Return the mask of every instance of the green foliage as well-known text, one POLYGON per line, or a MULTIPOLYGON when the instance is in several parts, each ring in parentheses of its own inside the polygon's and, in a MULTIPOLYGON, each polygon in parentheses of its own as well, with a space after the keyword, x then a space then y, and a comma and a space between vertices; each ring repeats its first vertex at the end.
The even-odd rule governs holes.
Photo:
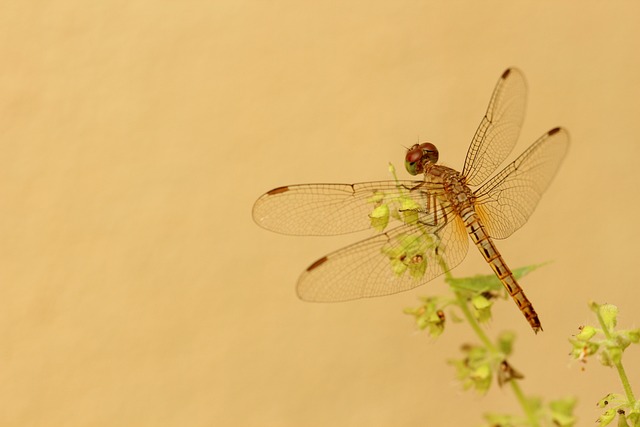
POLYGON ((455 359, 449 360, 449 364, 453 365, 456 369, 456 374, 457 378, 461 383, 464 390, 473 389, 481 393, 485 393, 489 390, 492 380, 493 375, 492 373, 495 369, 496 360, 486 347, 478 345, 467 345, 462 348, 464 356, 462 359, 455 359))
POLYGON ((640 401, 636 400, 622 364, 623 352, 632 344, 637 344, 640 340, 640 329, 634 329, 616 330, 617 325, 618 309, 615 305, 607 304, 600 305, 592 301, 588 306, 595 314, 599 324, 599 328, 588 325, 581 327, 579 333, 568 340, 572 344, 571 356, 575 359, 584 363, 592 356, 596 356, 603 366, 616 368, 626 394, 609 393, 598 402, 598 408, 606 409, 597 420, 600 426, 608 425, 618 416, 618 426, 627 426, 640 427, 640 401))
MULTIPOLYGON (((474 390, 482 395, 489 390, 495 377, 500 386, 510 384, 523 409, 524 415, 489 413, 484 416, 487 426, 495 427, 524 426, 573 426, 577 421, 573 414, 577 401, 572 397, 549 401, 546 405, 541 399, 524 396, 517 382, 524 377, 510 365, 507 360, 514 350, 515 334, 511 332, 502 332, 494 342, 490 341, 478 325, 491 319, 491 309, 496 298, 505 295, 499 280, 493 275, 457 279, 447 275, 446 280, 455 295, 451 297, 423 297, 421 306, 406 309, 405 313, 413 316, 419 329, 426 330, 433 338, 445 332, 445 320, 449 318, 458 323, 466 321, 478 335, 481 344, 466 344, 461 347, 462 357, 447 361, 455 368, 456 376, 465 390, 474 390), (445 316, 445 310, 450 310, 449 314, 445 316)), ((640 328, 618 329, 618 308, 610 304, 601 305, 591 302, 589 306, 598 320, 598 326, 586 325, 580 328, 578 333, 569 339, 572 346, 571 357, 583 363, 595 356, 603 366, 616 368, 624 389, 624 394, 608 393, 596 405, 604 410, 597 420, 598 425, 604 427, 616 420, 618 426, 640 427, 640 401, 636 400, 622 364, 623 354, 630 345, 640 343, 640 328)), ((540 267, 536 265, 515 270, 514 275, 519 278, 540 267)))
POLYGON ((513 342, 515 339, 515 334, 507 331, 499 336, 495 347, 469 344, 463 345, 461 349, 464 357, 460 359, 451 359, 447 362, 455 367, 457 379, 459 380, 465 390, 472 389, 482 394, 486 393, 489 389, 492 383, 493 378, 495 375, 500 386, 514 379, 523 379, 522 375, 509 365, 506 359, 510 355, 513 348, 513 342))
MULTIPOLYGON (((460 314, 464 314, 464 310, 470 308, 475 320, 480 323, 487 323, 492 317, 491 309, 497 297, 506 299, 508 295, 499 279, 493 274, 489 275, 478 275, 466 278, 454 278, 449 275, 446 276, 446 281, 454 292, 453 296, 448 297, 442 296, 421 298, 422 303, 419 307, 405 309, 404 313, 414 316, 417 327, 421 330, 426 330, 433 336, 438 336, 444 331, 445 323, 445 309, 452 308, 447 317, 459 322, 463 320, 460 314)), ((419 253, 419 247, 408 243, 402 248, 396 248, 397 253, 388 253, 391 259, 392 267, 396 271, 402 273, 408 268, 400 260, 400 256, 404 254, 404 259, 415 256, 419 253), (394 267, 394 260, 403 265, 394 267)), ((520 279, 545 264, 538 264, 515 269, 513 273, 516 279, 520 279)))
MULTIPOLYGON (((391 218, 398 220, 406 224, 414 224, 418 222, 418 214, 420 211, 420 206, 402 186, 398 183, 398 191, 393 194, 388 194, 382 191, 375 191, 371 197, 367 201, 372 204, 373 210, 369 215, 372 227, 378 231, 383 231, 388 225, 391 218)), ((389 169, 393 176, 395 181, 398 182, 393 164, 389 164, 389 169)))
POLYGON ((445 315, 442 309, 444 307, 449 303, 446 298, 432 297, 421 298, 423 304, 414 308, 406 308, 403 313, 414 316, 417 327, 421 330, 427 330, 430 336, 436 337, 440 335, 444 332, 445 320, 445 315))
MULTIPOLYGON (((481 394, 486 393, 494 382, 494 377, 499 386, 510 385, 523 410, 523 415, 499 414, 493 413, 484 415, 487 425, 492 427, 525 426, 558 426, 569 427, 574 425, 576 421, 573 412, 576 402, 575 398, 567 398, 551 401, 547 405, 539 398, 524 396, 517 382, 525 377, 510 365, 507 359, 513 352, 516 335, 509 331, 500 333, 494 342, 489 339, 479 325, 492 319, 492 306, 498 298, 504 298, 508 296, 502 284, 495 275, 480 275, 467 278, 453 278, 448 272, 445 279, 453 292, 453 296, 436 296, 421 298, 420 306, 404 309, 405 313, 414 317, 418 329, 427 331, 430 336, 436 337, 444 333, 447 318, 456 323, 466 322, 476 333, 481 343, 466 344, 461 347, 461 357, 447 361, 454 368, 457 378, 464 390, 474 390, 481 394)), ((514 276, 519 279, 542 265, 533 265, 514 270, 514 276)))
MULTIPOLYGON (((473 294, 481 294, 487 292, 496 293, 500 293, 506 296, 506 292, 502 284, 495 274, 491 274, 489 275, 477 275, 466 278, 462 278, 446 277, 446 282, 450 285, 453 290, 464 292, 469 292, 473 294)), ((548 263, 542 263, 540 264, 535 264, 514 269, 512 272, 516 280, 518 280, 539 268, 547 264, 548 263)))
POLYGON ((406 233, 396 236, 395 240, 382 247, 382 252, 388 256, 393 272, 397 275, 401 275, 407 271, 411 274, 412 277, 419 278, 424 275, 427 267, 427 263, 426 252, 435 245, 429 235, 418 233, 406 233))
MULTIPOLYGON (((575 398, 567 398, 551 401, 545 408, 540 399, 533 398, 527 402, 533 413, 536 414, 536 419, 541 421, 540 425, 545 425, 561 427, 569 427, 575 425, 576 419, 573 414, 577 401, 575 398)), ((506 414, 498 414, 490 413, 483 416, 488 423, 487 427, 512 427, 532 425, 525 417, 506 414)))
MULTIPOLYGON (((494 344, 479 326, 492 318, 491 310, 497 298, 508 296, 501 282, 494 274, 455 279, 446 271, 445 278, 454 296, 437 296, 422 298, 420 306, 404 309, 405 314, 413 316, 418 328, 434 338, 444 333, 447 317, 456 323, 467 322, 479 339, 480 344, 466 344, 461 347, 462 357, 447 362, 455 368, 457 378, 465 390, 473 389, 482 395, 489 390, 495 377, 500 387, 508 383, 523 409, 522 415, 488 413, 484 417, 490 427, 528 426, 535 427, 542 425, 569 427, 576 423, 576 418, 573 414, 577 400, 572 397, 549 401, 546 405, 540 398, 524 396, 518 383, 524 377, 508 363, 507 359, 513 352, 515 336, 512 332, 500 333, 494 344)), ((582 327, 577 335, 569 339, 572 345, 571 357, 585 363, 589 357, 596 356, 603 365, 617 369, 625 391, 624 395, 610 393, 598 402, 598 407, 605 410, 596 422, 601 426, 609 425, 618 416, 618 426, 640 427, 640 402, 635 399, 622 364, 623 353, 629 346, 640 342, 640 329, 616 330, 618 310, 614 305, 590 303, 590 307, 598 319, 600 328, 588 325, 582 327)), ((418 220, 422 208, 398 182, 394 167, 390 164, 389 169, 398 185, 392 195, 377 190, 367 201, 373 205, 369 215, 372 228, 384 232, 392 218, 406 224, 416 224, 412 231, 399 235, 382 248, 382 252, 389 258, 390 265, 396 276, 408 273, 418 280, 426 273, 428 254, 437 253, 434 249, 438 245, 437 236, 427 232, 418 220)), ((516 281, 542 265, 533 265, 513 270, 516 281)), ((448 270, 444 260, 439 260, 444 271, 448 270)))
POLYGON ((566 398, 552 401, 549 404, 549 411, 548 416, 552 421, 554 425, 566 427, 565 426, 573 426, 577 420, 575 416, 573 416, 573 412, 577 403, 577 399, 573 397, 566 398))
POLYGON ((378 231, 383 231, 387 227, 389 220, 390 214, 388 205, 384 204, 375 207, 370 215, 371 223, 372 227, 378 231))

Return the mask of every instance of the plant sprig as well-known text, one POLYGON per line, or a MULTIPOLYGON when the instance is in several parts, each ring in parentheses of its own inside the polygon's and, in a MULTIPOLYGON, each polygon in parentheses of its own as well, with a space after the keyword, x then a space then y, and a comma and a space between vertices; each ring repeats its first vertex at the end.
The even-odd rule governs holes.
MULTIPOLYGON (((426 331, 435 338, 445 332, 446 319, 450 318, 457 323, 466 322, 476 334, 481 344, 469 344, 462 346, 463 358, 448 361, 456 370, 456 375, 465 390, 472 389, 482 394, 489 390, 495 377, 500 386, 509 385, 523 410, 523 415, 497 414, 485 414, 485 420, 492 426, 528 426, 535 427, 543 425, 564 426, 573 426, 577 419, 572 415, 577 400, 573 397, 551 401, 545 406, 540 398, 525 396, 518 381, 525 377, 508 363, 507 359, 512 353, 516 335, 512 332, 501 332, 494 342, 488 338, 481 325, 489 321, 492 316, 491 309, 498 298, 508 298, 507 294, 498 278, 494 275, 482 275, 465 278, 454 278, 448 271, 444 277, 454 295, 446 297, 440 296, 422 298, 422 303, 419 307, 405 309, 405 313, 413 316, 418 328, 426 331)), ((523 277, 542 265, 533 265, 513 270, 516 279, 523 277)))
POLYGON ((571 357, 585 364, 589 357, 596 356, 603 366, 616 368, 624 390, 624 394, 609 393, 600 400, 597 404, 599 408, 606 409, 597 420, 600 427, 610 424, 618 414, 618 426, 640 427, 640 401, 636 400, 633 391, 622 362, 623 352, 632 344, 638 344, 640 340, 640 328, 634 329, 617 330, 618 308, 611 304, 598 304, 592 301, 588 306, 595 314, 599 324, 599 328, 590 325, 582 326, 579 333, 568 340, 572 345, 571 357))

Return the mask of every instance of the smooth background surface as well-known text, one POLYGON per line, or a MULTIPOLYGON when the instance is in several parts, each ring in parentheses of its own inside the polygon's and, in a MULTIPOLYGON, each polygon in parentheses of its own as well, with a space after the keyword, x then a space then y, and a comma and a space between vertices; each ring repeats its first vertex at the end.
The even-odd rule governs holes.
MULTIPOLYGON (((388 178, 387 161, 402 167, 404 147, 425 139, 438 144, 442 163, 459 169, 499 74, 508 66, 519 66, 527 76, 530 94, 526 122, 514 156, 549 129, 561 124, 571 131, 572 145, 568 158, 528 224, 499 247, 511 267, 551 260, 555 262, 521 281, 542 319, 545 332, 535 337, 511 302, 500 303, 488 331, 492 336, 507 327, 519 335, 512 363, 528 377, 521 385, 526 393, 547 398, 578 395, 581 425, 589 425, 599 416, 594 403, 607 392, 622 391, 615 373, 590 360, 585 373, 568 359, 568 338, 582 324, 594 321, 585 304, 591 299, 620 305, 622 326, 640 325, 640 304, 637 275, 640 108, 640 8, 637 2, 358 2, 237 2, 66 1, 53 4, 6 2, 0 7, 0 368, 0 424, 8 426, 302 426, 479 425, 482 412, 519 412, 511 390, 494 388, 484 398, 462 391, 445 359, 457 356, 459 344, 475 339, 467 328, 455 324, 437 341, 417 332, 402 308, 416 304, 416 296, 448 292, 441 279, 415 291, 379 299, 342 304, 315 305, 298 301, 293 290, 298 275, 312 260, 369 234, 328 238, 297 238, 273 234, 256 227, 251 218, 251 205, 260 194, 279 185, 310 182, 353 182, 388 178)), ((491 272, 473 249, 456 272, 457 276, 491 272)), ((630 378, 640 393, 639 350, 631 348, 626 359, 630 378)))

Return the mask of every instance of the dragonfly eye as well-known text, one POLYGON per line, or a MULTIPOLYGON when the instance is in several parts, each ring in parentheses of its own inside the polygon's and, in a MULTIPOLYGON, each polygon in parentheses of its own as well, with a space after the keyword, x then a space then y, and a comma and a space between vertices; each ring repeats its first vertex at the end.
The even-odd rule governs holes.
POLYGON ((415 163, 419 161, 421 158, 423 154, 422 150, 418 147, 416 147, 409 150, 408 151, 406 155, 406 161, 411 163, 415 163))
POLYGON ((429 143, 425 143, 420 145, 421 150, 422 148, 423 154, 429 162, 433 164, 437 163, 437 162, 439 158, 439 153, 437 147, 433 144, 429 143))
POLYGON ((423 153, 419 146, 415 145, 410 149, 408 150, 405 159, 405 167, 411 175, 416 175, 422 171, 421 159, 423 155, 423 153))
POLYGON ((417 144, 411 147, 407 152, 405 159, 405 166, 408 172, 412 175, 416 175, 424 172, 424 168, 427 163, 435 164, 439 157, 437 148, 432 143, 424 143, 419 145, 417 144))

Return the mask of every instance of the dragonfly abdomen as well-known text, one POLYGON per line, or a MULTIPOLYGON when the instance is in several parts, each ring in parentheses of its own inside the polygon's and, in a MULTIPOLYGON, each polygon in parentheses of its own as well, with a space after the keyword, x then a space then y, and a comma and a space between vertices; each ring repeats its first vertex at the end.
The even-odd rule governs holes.
POLYGON ((492 269, 523 314, 532 328, 536 333, 542 329, 540 321, 536 312, 533 306, 518 283, 495 246, 492 240, 485 230, 472 208, 463 210, 462 216, 467 230, 472 240, 492 269))

